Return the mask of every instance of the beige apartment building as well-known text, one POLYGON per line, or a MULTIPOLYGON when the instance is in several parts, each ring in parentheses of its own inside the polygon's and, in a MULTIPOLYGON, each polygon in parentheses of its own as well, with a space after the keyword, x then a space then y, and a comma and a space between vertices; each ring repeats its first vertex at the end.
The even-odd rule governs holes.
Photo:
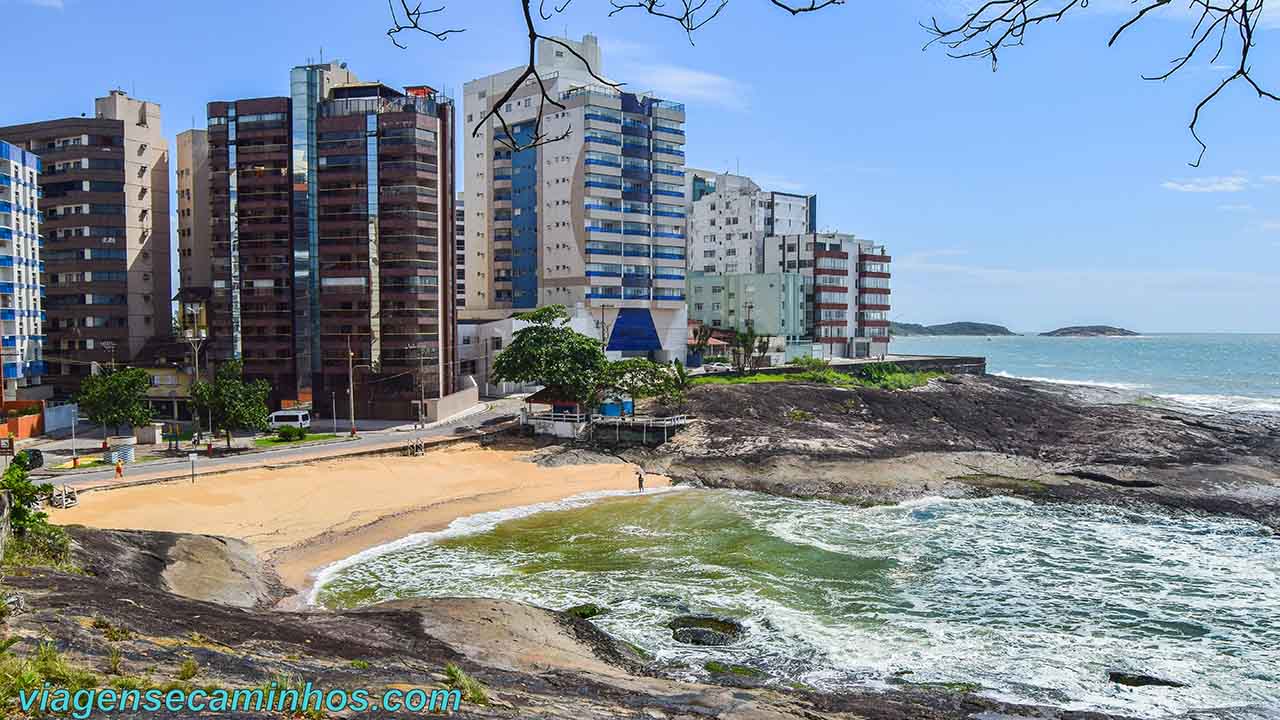
POLYGON ((46 303, 46 380, 61 394, 73 393, 93 362, 130 362, 151 338, 169 334, 172 295, 169 202, 170 160, 158 104, 133 98, 119 89, 95 100, 93 115, 49 120, 0 128, 0 138, 35 153, 42 158, 40 210, 44 217, 46 303))
POLYGON ((209 185, 208 138, 206 129, 193 129, 178 134, 176 142, 179 276, 179 281, 183 291, 210 287, 211 275, 209 185))

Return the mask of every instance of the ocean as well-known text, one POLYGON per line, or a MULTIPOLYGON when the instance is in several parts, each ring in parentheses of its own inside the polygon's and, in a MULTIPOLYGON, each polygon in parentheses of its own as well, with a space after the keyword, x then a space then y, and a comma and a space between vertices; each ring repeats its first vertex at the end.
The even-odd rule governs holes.
POLYGON ((1203 411, 1280 413, 1280 334, 1159 334, 1134 337, 1056 338, 1033 336, 991 337, 895 337, 890 345, 894 354, 955 355, 981 355, 987 357, 989 374, 1048 382, 1102 386, 1131 393, 1134 400, 1149 395, 1203 411))
MULTIPOLYGON (((1263 526, 1245 520, 1076 504, 1037 504, 1013 498, 928 499, 870 508, 725 490, 677 489, 642 496, 606 494, 458 519, 445 531, 422 534, 362 553, 322 571, 312 601, 342 609, 413 596, 479 596, 512 599, 559 610, 589 601, 609 608, 592 622, 696 680, 710 661, 758 667, 781 684, 799 683, 825 690, 959 683, 1000 700, 1145 717, 1180 717, 1213 708, 1219 717, 1263 718, 1280 711, 1280 538, 1263 526), (732 617, 747 626, 746 638, 729 648, 701 648, 675 642, 666 623, 681 613, 732 617), (1185 686, 1127 688, 1109 681, 1111 670, 1153 675, 1185 686)), ((1104 386, 1122 399, 1155 399, 1208 413, 1280 413, 1280 335, 1156 335, 1130 338, 897 338, 892 345, 897 354, 986 355, 991 373, 1050 382, 1104 386)))

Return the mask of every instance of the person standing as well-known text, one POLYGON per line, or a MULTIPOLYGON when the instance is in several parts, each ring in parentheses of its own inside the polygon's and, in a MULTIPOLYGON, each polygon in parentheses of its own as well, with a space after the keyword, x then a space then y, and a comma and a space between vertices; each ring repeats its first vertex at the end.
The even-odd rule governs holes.
POLYGON ((638 486, 638 490, 640 493, 644 493, 645 477, 645 473, 642 468, 637 467, 636 474, 638 486))
POLYGON ((115 466, 115 478, 118 480, 122 480, 124 477, 124 463, 122 459, 117 459, 115 466))

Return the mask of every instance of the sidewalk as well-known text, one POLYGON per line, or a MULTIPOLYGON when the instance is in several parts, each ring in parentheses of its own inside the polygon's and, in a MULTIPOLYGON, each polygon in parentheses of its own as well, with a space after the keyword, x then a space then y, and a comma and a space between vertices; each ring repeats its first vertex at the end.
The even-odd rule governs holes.
MULTIPOLYGON (((336 458, 385 453, 405 448, 408 440, 405 433, 427 433, 425 440, 428 446, 471 440, 504 430, 510 425, 506 422, 487 427, 468 428, 469 432, 458 434, 438 432, 443 428, 459 424, 465 419, 488 414, 490 421, 503 416, 503 401, 481 403, 456 415, 421 428, 414 428, 413 424, 389 426, 355 438, 345 437, 281 447, 247 449, 232 455, 209 457, 196 448, 186 449, 196 455, 195 474, 196 478, 257 467, 274 467, 336 458)), ((58 485, 71 485, 80 490, 102 490, 150 483, 192 479, 192 466, 186 456, 129 465, 124 480, 116 481, 113 468, 91 468, 77 471, 35 472, 32 478, 58 485)))

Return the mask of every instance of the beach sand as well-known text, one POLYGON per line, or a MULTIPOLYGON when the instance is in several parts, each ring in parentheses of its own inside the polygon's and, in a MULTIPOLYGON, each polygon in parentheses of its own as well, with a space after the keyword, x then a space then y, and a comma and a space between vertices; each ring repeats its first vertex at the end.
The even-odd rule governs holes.
MULTIPOLYGON (((637 489, 634 464, 581 465, 546 468, 519 459, 530 451, 460 445, 434 451, 419 457, 374 457, 330 460, 279 468, 261 468, 201 478, 194 483, 173 482, 86 493, 77 508, 51 511, 51 520, 59 524, 79 524, 101 528, 153 530, 226 536, 241 539, 254 546, 263 560, 273 565, 283 581, 304 597, 317 570, 369 548, 413 534, 443 529, 461 516, 559 500, 592 491, 637 489)), ((667 479, 650 474, 645 487, 667 486, 667 479)))

